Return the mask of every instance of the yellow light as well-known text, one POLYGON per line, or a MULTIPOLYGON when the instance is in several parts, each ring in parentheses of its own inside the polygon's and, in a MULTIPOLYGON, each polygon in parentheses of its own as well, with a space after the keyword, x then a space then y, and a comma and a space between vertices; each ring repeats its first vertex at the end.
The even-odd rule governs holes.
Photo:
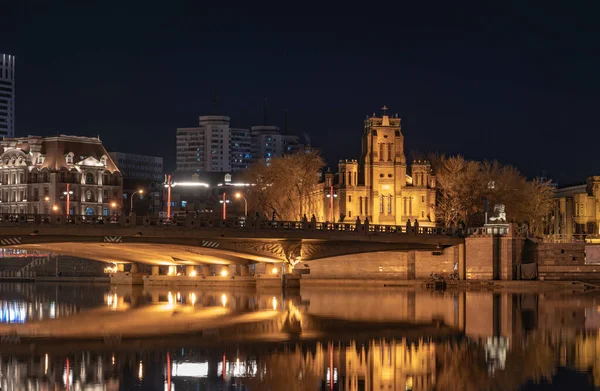
POLYGON ((48 359, 48 354, 45 354, 44 367, 44 374, 47 375, 48 373, 48 363, 49 357, 48 359))
POLYGON ((145 190, 142 189, 138 190, 139 195, 140 194, 143 194, 145 192, 143 191, 145 190))
POLYGON ((139 363, 138 378, 141 380, 143 377, 143 365, 141 360, 139 363))
POLYGON ((168 271, 168 275, 170 275, 171 276, 176 274, 176 267, 174 266, 169 266, 168 271))
POLYGON ((198 275, 197 274, 196 270, 192 270, 189 275, 190 276, 194 277, 198 275))
POLYGON ((112 208, 116 208, 117 204, 116 202, 112 202, 111 205, 112 208))
POLYGON ((58 211, 59 209, 60 208, 56 205, 53 205, 52 210, 54 211, 58 211))
POLYGON ((241 198, 241 194, 240 193, 236 193, 235 196, 237 198, 241 198))
POLYGON ((168 299, 169 305, 171 305, 172 306, 174 302, 172 293, 170 292, 168 292, 168 299))
POLYGON ((276 310, 277 309, 277 305, 278 303, 276 297, 274 297, 273 296, 272 301, 273 310, 276 310))
POLYGON ((227 305, 227 298, 226 294, 222 294, 221 299, 223 308, 224 307, 227 305))
POLYGON ((228 271, 226 269, 222 269, 221 272, 221 276, 226 277, 228 275, 228 271))
POLYGON ((112 358, 112 365, 115 365, 115 357, 113 353, 112 358))
POLYGON ((273 274, 277 274, 279 270, 279 269, 275 267, 271 269, 271 273, 273 274))
POLYGON ((182 301, 181 300, 181 294, 178 292, 176 296, 178 302, 182 301))
POLYGON ((191 293, 190 296, 190 301, 192 306, 195 305, 196 299, 196 295, 195 293, 191 293))
POLYGON ((49 196, 45 196, 44 198, 44 202, 45 200, 46 202, 50 200, 50 197, 49 196))

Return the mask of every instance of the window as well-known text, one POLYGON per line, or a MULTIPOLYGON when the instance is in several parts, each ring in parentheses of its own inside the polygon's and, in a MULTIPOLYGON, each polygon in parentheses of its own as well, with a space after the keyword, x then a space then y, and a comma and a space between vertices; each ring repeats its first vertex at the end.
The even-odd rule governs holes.
POLYGON ((107 202, 109 197, 109 195, 108 190, 104 189, 103 192, 103 202, 107 202))
POLYGON ((352 202, 352 197, 350 194, 348 197, 348 202, 352 202))
POLYGON ((422 195, 421 198, 423 203, 424 201, 425 203, 425 196, 422 195))
POLYGON ((383 161, 384 144, 382 143, 380 143, 379 146, 379 161, 383 161))
POLYGON ((388 214, 392 214, 392 195, 388 195, 388 214))
POLYGON ((348 217, 352 217, 352 213, 349 209, 348 213, 348 217))
POLYGON ((19 176, 19 183, 25 183, 24 177, 24 173, 20 173, 19 176))
POLYGON ((383 195, 380 195, 380 214, 383 214, 384 212, 384 200, 383 195))
POLYGON ((103 208, 103 216, 108 216, 108 208, 104 207, 106 208, 103 208))
POLYGON ((391 161, 392 161, 392 143, 388 143, 387 145, 388 147, 388 159, 386 160, 391 161))
POLYGON ((73 156, 70 152, 68 155, 67 153, 66 159, 66 163, 69 164, 73 164, 73 156))
POLYGON ((359 197, 359 214, 362 215, 363 213, 363 206, 362 202, 363 198, 361 197, 359 197))
POLYGON ((94 184, 94 176, 93 174, 88 172, 86 175, 86 184, 94 184))
POLYGON ((182 202, 181 200, 181 207, 184 208, 187 206, 187 201, 183 200, 182 202))
POLYGON ((424 218, 425 217, 424 212, 423 210, 421 213, 421 217, 424 218))

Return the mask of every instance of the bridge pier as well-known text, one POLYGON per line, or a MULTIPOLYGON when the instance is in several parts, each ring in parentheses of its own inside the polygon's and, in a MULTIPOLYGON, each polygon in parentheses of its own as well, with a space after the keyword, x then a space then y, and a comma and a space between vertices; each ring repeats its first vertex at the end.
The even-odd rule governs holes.
POLYGON ((185 272, 186 276, 194 276, 197 274, 195 268, 195 266, 191 265, 189 265, 185 267, 185 272))
POLYGON ((211 269, 210 265, 202 265, 202 275, 205 277, 212 276, 211 269))

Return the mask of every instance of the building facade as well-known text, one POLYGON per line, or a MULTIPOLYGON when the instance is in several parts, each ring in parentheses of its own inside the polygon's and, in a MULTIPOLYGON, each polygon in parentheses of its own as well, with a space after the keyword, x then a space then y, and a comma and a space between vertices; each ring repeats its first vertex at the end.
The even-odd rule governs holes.
POLYGON ((325 179, 311 195, 309 201, 309 211, 320 221, 341 221, 352 222, 358 218, 363 221, 368 218, 371 223, 389 225, 404 225, 410 220, 413 225, 417 220, 420 226, 435 226, 435 193, 436 181, 428 161, 414 161, 409 167, 406 160, 404 148, 404 137, 398 116, 388 117, 385 106, 382 117, 371 116, 365 120, 362 141, 362 155, 360 160, 340 160, 337 175, 330 172, 325 174, 325 179))
POLYGON ((177 171, 183 171, 202 172, 227 171, 231 171, 230 158, 230 139, 231 135, 230 126, 230 118, 226 116, 209 115, 209 116, 199 116, 199 126, 192 128, 177 128, 177 156, 176 154, 177 171))
POLYGON ((243 128, 231 128, 230 132, 231 136, 230 147, 230 166, 232 172, 237 172, 248 168, 251 161, 252 145, 252 140, 250 130, 243 128))
POLYGON ((587 179, 586 184, 565 187, 557 189, 555 195, 555 207, 548 219, 549 224, 546 233, 552 235, 557 235, 563 237, 570 238, 574 235, 600 235, 600 176, 592 176, 587 179))
POLYGON ((162 210, 162 185, 164 181, 164 175, 163 158, 161 157, 136 154, 119 152, 110 152, 110 156, 117 165, 122 175, 123 181, 123 210, 127 213, 134 211, 138 216, 151 215, 158 215, 158 212, 162 210), (131 197, 134 197, 134 202, 131 202, 131 197), (141 189, 142 193, 138 193, 141 189))
POLYGON ((0 54, 0 138, 7 138, 14 137, 15 133, 15 57, 10 55, 0 54))
POLYGON ((0 142, 0 210, 2 214, 47 214, 51 213, 66 214, 68 203, 70 215, 106 216, 120 213, 122 206, 122 176, 116 165, 98 138, 59 135, 54 137, 44 137, 31 136, 19 138, 6 138, 0 142))

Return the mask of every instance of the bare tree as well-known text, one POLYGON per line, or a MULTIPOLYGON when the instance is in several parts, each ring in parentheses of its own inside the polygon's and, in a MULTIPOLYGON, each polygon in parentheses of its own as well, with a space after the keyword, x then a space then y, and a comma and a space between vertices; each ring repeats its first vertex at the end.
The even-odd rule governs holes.
POLYGON ((274 158, 267 162, 260 162, 252 166, 249 171, 250 179, 256 184, 251 196, 251 202, 254 209, 268 216, 275 212, 281 220, 300 220, 307 209, 308 194, 319 181, 321 171, 324 166, 324 161, 317 151, 307 153, 303 152, 274 158))

